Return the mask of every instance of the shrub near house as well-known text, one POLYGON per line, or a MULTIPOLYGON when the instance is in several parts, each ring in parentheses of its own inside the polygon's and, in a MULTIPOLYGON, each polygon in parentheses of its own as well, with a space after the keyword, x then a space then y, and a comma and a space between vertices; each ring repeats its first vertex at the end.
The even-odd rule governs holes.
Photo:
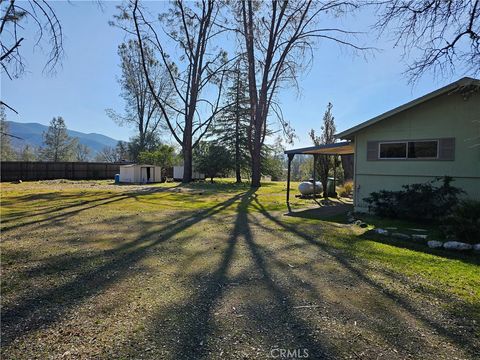
POLYGON ((363 200, 368 204, 368 210, 380 216, 412 220, 421 220, 434 221, 449 215, 453 209, 459 202, 458 195, 463 194, 462 190, 451 185, 453 179, 450 177, 443 177, 424 183, 406 185, 402 186, 402 190, 396 191, 389 191, 383 190, 371 193, 371 195, 363 200), (441 181, 443 183, 439 186, 435 185, 441 181))
POLYGON ((448 238, 453 238, 472 244, 480 242, 480 201, 470 200, 459 201, 459 195, 465 192, 451 185, 453 179, 449 177, 443 177, 427 183, 404 185, 402 190, 396 191, 384 191, 374 192, 368 197, 363 200, 369 204, 368 208, 370 212, 382 217, 394 218, 438 223, 444 235, 448 238))

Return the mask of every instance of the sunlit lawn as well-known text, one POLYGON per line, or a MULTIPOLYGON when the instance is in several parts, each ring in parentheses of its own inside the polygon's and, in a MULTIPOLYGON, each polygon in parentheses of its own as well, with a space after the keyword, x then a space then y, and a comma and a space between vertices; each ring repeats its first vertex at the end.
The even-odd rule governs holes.
MULTIPOLYGON (((340 217, 285 216, 285 183, 267 183, 258 190, 224 180, 214 184, 202 183, 185 186, 175 183, 146 186, 116 186, 107 181, 87 182, 27 182, 20 184, 2 184, 2 358, 149 358, 154 359, 269 358, 273 349, 307 349, 311 358, 474 358, 480 351, 480 260, 472 254, 458 255, 439 250, 431 250, 423 245, 371 237, 364 229, 337 221, 340 217)), ((292 205, 295 210, 315 206, 311 200, 302 200, 292 197, 292 205)))

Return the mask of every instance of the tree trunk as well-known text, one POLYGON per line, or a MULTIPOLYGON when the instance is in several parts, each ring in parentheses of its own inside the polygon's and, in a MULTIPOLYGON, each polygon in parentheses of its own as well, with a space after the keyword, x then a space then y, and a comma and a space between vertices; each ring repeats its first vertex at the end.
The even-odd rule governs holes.
POLYGON ((252 158, 252 176, 251 187, 253 188, 257 188, 261 186, 260 179, 261 181, 261 163, 260 148, 259 146, 255 146, 252 158))
POLYGON ((192 181, 192 160, 193 156, 192 143, 192 119, 187 117, 183 137, 183 146, 184 168, 182 183, 188 183, 192 181))
POLYGON ((323 195, 324 199, 328 199, 328 177, 330 166, 328 155, 320 155, 319 158, 319 168, 320 180, 322 184, 323 191, 323 195))
POLYGON ((326 199, 328 199, 328 177, 324 177, 324 176, 322 173, 321 180, 321 181, 323 189, 323 197, 326 199))
POLYGON ((342 165, 344 172, 344 177, 345 181, 354 179, 353 178, 354 166, 354 156, 355 155, 352 154, 348 155, 342 155, 341 158, 342 165))
POLYGON ((183 149, 184 165, 184 169, 182 182, 184 183, 188 183, 192 181, 192 151, 191 147, 187 147, 183 149))
POLYGON ((240 158, 240 154, 239 133, 239 120, 240 122, 239 115, 239 93, 238 89, 239 85, 237 83, 237 97, 236 101, 237 105, 236 110, 235 136, 235 165, 236 179, 236 183, 241 183, 241 175, 240 158))
POLYGON ((236 146, 235 163, 236 181, 236 183, 241 183, 242 181, 241 176, 240 157, 240 151, 238 141, 237 142, 236 146))

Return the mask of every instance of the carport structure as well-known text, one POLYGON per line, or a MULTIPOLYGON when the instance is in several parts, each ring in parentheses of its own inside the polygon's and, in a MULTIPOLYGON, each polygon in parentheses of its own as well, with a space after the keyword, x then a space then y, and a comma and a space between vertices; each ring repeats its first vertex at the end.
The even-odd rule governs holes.
MULTIPOLYGON (((337 157, 340 155, 350 155, 354 154, 354 142, 349 141, 335 143, 288 150, 284 151, 288 158, 287 187, 286 202, 289 212, 291 212, 290 204, 289 200, 290 196, 291 163, 296 154, 303 155, 313 155, 315 164, 318 155, 329 155, 334 156, 334 160, 335 164, 334 169, 334 190, 336 185, 336 177, 337 157)), ((313 197, 315 200, 315 181, 316 175, 315 166, 313 166, 313 197)))

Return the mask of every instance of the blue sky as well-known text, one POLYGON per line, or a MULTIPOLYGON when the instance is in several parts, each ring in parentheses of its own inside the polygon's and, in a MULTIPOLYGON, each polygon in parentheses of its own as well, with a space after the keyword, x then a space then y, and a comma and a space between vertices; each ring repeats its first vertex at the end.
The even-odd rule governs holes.
MULTIPOLYGON (((35 122, 46 124, 55 116, 62 116, 71 130, 101 133, 117 139, 127 140, 133 133, 132 129, 120 127, 106 116, 105 109, 110 108, 122 111, 124 106, 117 79, 120 75, 117 47, 125 38, 121 30, 108 25, 119 2, 103 2, 103 13, 94 2, 53 2, 55 9, 64 29, 65 37, 65 57, 55 76, 46 76, 42 71, 45 59, 40 48, 33 49, 33 36, 27 37, 22 48, 27 62, 27 72, 19 79, 11 81, 2 74, 1 85, 2 99, 19 110, 19 116, 8 112, 8 119, 21 122, 35 122)), ((311 128, 318 129, 327 103, 332 102, 338 132, 460 78, 463 74, 454 74, 450 77, 434 80, 431 74, 427 74, 413 87, 409 85, 407 79, 402 73, 406 68, 401 59, 401 50, 393 48, 393 43, 387 38, 378 39, 369 29, 374 20, 373 14, 364 11, 341 21, 344 28, 368 32, 358 41, 381 50, 366 56, 357 56, 333 43, 323 42, 317 44, 311 69, 300 77, 300 93, 290 89, 283 89, 280 98, 284 115, 291 123, 298 137, 294 146, 310 146, 308 133, 311 128)))

